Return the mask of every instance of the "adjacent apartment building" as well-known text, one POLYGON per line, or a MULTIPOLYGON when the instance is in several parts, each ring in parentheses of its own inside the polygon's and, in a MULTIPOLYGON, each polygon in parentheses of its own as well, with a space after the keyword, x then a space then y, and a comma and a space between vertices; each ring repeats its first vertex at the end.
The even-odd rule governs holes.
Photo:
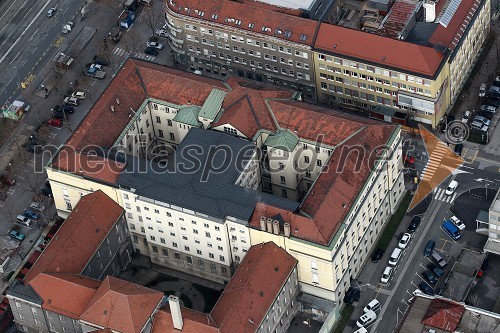
MULTIPOLYGON (((500 190, 497 192, 487 213, 481 211, 479 215, 485 215, 487 222, 487 228, 484 229, 488 234, 488 239, 484 247, 484 251, 493 253, 499 255, 500 253, 500 190)), ((477 229, 483 229, 484 224, 478 224, 477 229)))
POLYGON ((227 283, 248 252, 250 246, 273 241, 298 260, 297 271, 301 291, 337 304, 329 321, 335 321, 350 280, 356 276, 383 226, 394 210, 404 190, 402 169, 400 126, 360 117, 301 102, 297 93, 279 87, 231 77, 220 81, 129 58, 76 131, 48 164, 47 169, 58 214, 66 217, 84 194, 100 189, 123 207, 134 251, 149 256, 154 263, 175 268, 221 283, 227 283))
POLYGON ((219 0, 208 2, 204 1, 170 0, 165 3, 166 19, 170 45, 178 61, 201 73, 232 75, 287 86, 301 91, 307 99, 315 90, 319 102, 327 105, 342 104, 369 112, 373 117, 404 124, 410 119, 435 127, 458 97, 490 30, 490 0, 442 1, 423 4, 419 1, 403 0, 388 2, 388 9, 375 8, 377 2, 367 1, 357 10, 339 3, 325 4, 328 9, 320 17, 284 1, 267 2, 219 0))

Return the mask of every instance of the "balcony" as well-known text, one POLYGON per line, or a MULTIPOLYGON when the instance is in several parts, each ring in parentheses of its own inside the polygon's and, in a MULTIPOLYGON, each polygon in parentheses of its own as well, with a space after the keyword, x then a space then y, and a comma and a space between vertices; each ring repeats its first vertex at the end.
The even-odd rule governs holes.
POLYGON ((169 28, 169 32, 170 30, 172 31, 176 31, 174 32, 181 33, 182 31, 183 30, 179 27, 173 26, 175 25, 169 24, 171 23, 167 21, 167 27, 169 28))
POLYGON ((169 39, 168 38, 168 43, 172 50, 178 54, 180 54, 184 55, 185 53, 185 52, 182 48, 182 47, 177 46, 175 42, 174 42, 169 39))
POLYGON ((169 32, 168 35, 169 39, 170 39, 174 42, 180 45, 181 45, 185 42, 184 41, 183 39, 180 39, 174 36, 169 32))

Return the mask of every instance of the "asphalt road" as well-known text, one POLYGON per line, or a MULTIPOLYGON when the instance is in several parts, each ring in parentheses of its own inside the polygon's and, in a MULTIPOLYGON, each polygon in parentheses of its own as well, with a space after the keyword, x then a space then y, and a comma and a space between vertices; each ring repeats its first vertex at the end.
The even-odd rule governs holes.
MULTIPOLYGON (((352 332, 363 307, 372 299, 377 298, 382 304, 382 308, 378 315, 378 319, 370 328, 370 332, 392 332, 401 321, 408 307, 414 291, 422 279, 421 274, 430 260, 422 255, 423 249, 429 239, 433 239, 436 243, 435 249, 443 255, 448 262, 452 261, 457 258, 463 246, 482 248, 487 237, 475 232, 476 226, 475 218, 463 213, 468 207, 472 208, 477 200, 487 200, 484 196, 480 199, 469 196, 469 190, 476 189, 476 193, 481 193, 485 187, 489 189, 498 189, 500 185, 500 175, 497 170, 500 165, 500 161, 495 168, 483 166, 478 160, 473 163, 461 166, 456 174, 444 181, 429 199, 430 204, 426 213, 422 215, 422 222, 413 236, 409 245, 405 250, 388 285, 379 284, 381 276, 391 252, 395 248, 400 237, 405 231, 412 216, 411 212, 404 218, 383 258, 376 264, 368 261, 360 274, 357 286, 361 288, 363 292, 362 300, 356 308, 349 323, 350 328, 345 332, 352 332), (457 242, 452 241, 440 228, 442 221, 453 215, 452 211, 466 223, 466 228, 461 239, 457 242), (458 195, 449 197, 443 194, 444 190, 451 178, 459 181, 458 195)), ((445 278, 441 277, 434 287, 437 292, 442 288, 445 278)), ((482 206, 490 206, 485 202, 482 206)), ((445 275, 450 271, 446 270, 445 275)), ((488 199, 492 199, 491 194, 488 199)))
POLYGON ((27 87, 31 83, 42 68, 53 56, 65 37, 62 33, 62 26, 67 22, 72 20, 84 3, 84 0, 36 1, 21 0, 16 2, 2 2, 0 9, 4 10, 0 20, 3 24, 0 33, 0 69, 2 75, 0 79, 0 106, 7 101, 13 101, 21 92, 22 86, 27 87), (51 18, 46 16, 48 9, 55 6, 58 8, 57 13, 51 18))

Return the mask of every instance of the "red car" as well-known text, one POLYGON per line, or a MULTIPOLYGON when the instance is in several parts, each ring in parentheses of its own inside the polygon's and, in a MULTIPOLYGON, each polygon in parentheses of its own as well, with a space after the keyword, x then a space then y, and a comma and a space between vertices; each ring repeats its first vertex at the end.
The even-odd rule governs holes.
POLYGON ((414 164, 415 162, 415 157, 410 155, 411 154, 407 154, 404 158, 404 164, 408 166, 410 166, 414 164))
POLYGON ((1 185, 10 186, 14 186, 16 182, 17 181, 8 176, 4 175, 3 175, 1 176, 0 177, 0 183, 1 185))
POLYGON ((51 118, 49 119, 47 124, 50 126, 60 128, 62 127, 62 121, 61 119, 51 118))

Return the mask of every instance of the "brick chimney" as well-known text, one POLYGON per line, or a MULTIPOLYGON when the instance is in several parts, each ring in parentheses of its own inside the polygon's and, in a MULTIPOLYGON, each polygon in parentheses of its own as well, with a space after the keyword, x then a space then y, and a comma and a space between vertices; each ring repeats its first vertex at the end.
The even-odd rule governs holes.
POLYGON ((170 309, 170 313, 171 311, 173 325, 175 329, 182 330, 183 326, 183 321, 180 307, 179 298, 179 297, 172 295, 171 294, 168 298, 170 309))

